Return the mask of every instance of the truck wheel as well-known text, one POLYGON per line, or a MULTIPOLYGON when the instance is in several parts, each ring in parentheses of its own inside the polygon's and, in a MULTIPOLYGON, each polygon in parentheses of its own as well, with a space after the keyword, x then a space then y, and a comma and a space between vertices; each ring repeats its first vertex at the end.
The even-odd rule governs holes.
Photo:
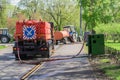
POLYGON ((15 60, 19 60, 18 57, 17 53, 16 55, 15 53, 15 60))
POLYGON ((49 58, 50 56, 47 50, 46 53, 42 54, 42 58, 49 58))
POLYGON ((57 40, 55 44, 58 45, 58 41, 57 40))
POLYGON ((46 55, 46 58, 49 58, 50 56, 48 52, 46 55))
POLYGON ((51 50, 50 52, 51 49, 49 44, 47 44, 48 50, 43 52, 42 54, 42 58, 49 58, 50 56, 51 50))
POLYGON ((6 36, 2 36, 1 39, 1 43, 8 43, 9 42, 9 38, 6 36))
POLYGON ((61 41, 65 44, 66 44, 66 40, 64 39, 61 41))
MULTIPOLYGON (((20 54, 20 59, 22 60, 26 60, 27 59, 27 55, 25 54, 20 54)), ((19 60, 18 55, 19 54, 15 54, 15 60, 19 60)))
POLYGON ((45 58, 49 58, 51 53, 50 48, 49 46, 49 50, 46 51, 45 58))
POLYGON ((27 60, 28 59, 26 54, 21 54, 20 56, 21 60, 27 60))

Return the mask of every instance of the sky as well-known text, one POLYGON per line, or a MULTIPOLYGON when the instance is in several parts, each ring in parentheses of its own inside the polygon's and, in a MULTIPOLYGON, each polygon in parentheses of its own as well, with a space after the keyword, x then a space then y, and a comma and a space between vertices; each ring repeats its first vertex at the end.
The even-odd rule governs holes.
POLYGON ((17 3, 21 0, 10 0, 11 4, 13 5, 17 5, 17 3))

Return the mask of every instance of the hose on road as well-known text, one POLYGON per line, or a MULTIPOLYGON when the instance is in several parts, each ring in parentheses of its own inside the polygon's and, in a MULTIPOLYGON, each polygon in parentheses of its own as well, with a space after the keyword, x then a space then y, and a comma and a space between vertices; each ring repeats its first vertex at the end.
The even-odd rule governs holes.
POLYGON ((84 47, 85 42, 85 38, 87 37, 84 37, 82 45, 78 53, 75 55, 71 57, 65 58, 50 58, 46 59, 36 62, 32 62, 26 61, 21 59, 20 55, 18 42, 18 38, 16 39, 17 41, 17 53, 18 59, 20 63, 33 64, 39 64, 41 62, 47 62, 51 61, 64 60, 68 59, 77 58, 81 53, 84 47))

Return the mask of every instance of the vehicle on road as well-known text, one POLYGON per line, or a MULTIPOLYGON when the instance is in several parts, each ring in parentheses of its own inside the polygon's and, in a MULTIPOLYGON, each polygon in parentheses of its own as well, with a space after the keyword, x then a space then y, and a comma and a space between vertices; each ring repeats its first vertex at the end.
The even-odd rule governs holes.
POLYGON ((55 39, 55 43, 58 44, 59 42, 63 42, 62 43, 66 44, 67 41, 72 42, 70 43, 76 42, 80 42, 80 37, 78 35, 77 31, 75 30, 75 26, 71 25, 67 25, 69 26, 65 26, 64 25, 63 30, 59 31, 55 31, 54 35, 55 39))
POLYGON ((64 43, 65 45, 67 40, 65 40, 69 37, 69 33, 67 31, 63 30, 61 31, 55 31, 54 33, 54 37, 56 45, 59 43, 64 43))
POLYGON ((11 37, 8 31, 8 28, 0 28, 0 39, 1 43, 9 43, 11 39, 11 37))
POLYGON ((53 30, 54 27, 52 22, 48 22, 33 20, 28 20, 26 21, 20 21, 16 22, 15 32, 14 36, 15 42, 13 49, 13 53, 15 56, 16 60, 20 58, 22 59, 26 59, 30 57, 30 56, 34 57, 36 56, 40 56, 42 58, 49 58, 50 56, 51 50, 55 49, 54 48, 53 30))
POLYGON ((69 26, 64 26, 63 29, 69 32, 69 37, 68 38, 70 42, 74 42, 72 41, 76 42, 80 42, 80 40, 77 32, 75 28, 75 26, 71 25, 67 25, 69 26))

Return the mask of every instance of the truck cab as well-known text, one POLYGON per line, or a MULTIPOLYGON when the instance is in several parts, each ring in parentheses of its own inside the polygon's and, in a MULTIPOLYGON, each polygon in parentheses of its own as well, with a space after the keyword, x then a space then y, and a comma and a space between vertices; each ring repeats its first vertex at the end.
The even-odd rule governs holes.
POLYGON ((9 43, 9 42, 11 38, 9 33, 8 32, 8 28, 0 28, 0 39, 1 43, 9 43))

